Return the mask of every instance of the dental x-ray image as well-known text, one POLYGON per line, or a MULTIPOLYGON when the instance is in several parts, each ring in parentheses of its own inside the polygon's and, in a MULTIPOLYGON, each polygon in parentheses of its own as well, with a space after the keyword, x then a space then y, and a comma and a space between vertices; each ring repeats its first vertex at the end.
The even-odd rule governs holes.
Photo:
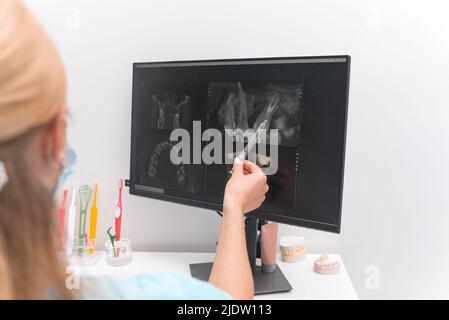
POLYGON ((154 148, 149 148, 154 151, 149 155, 146 164, 146 170, 145 183, 157 188, 170 188, 172 189, 191 193, 200 192, 202 183, 201 181, 202 169, 202 165, 190 165, 181 163, 176 165, 170 161, 170 151, 175 143, 166 140, 157 144, 154 148))
MULTIPOLYGON (((301 83, 280 83, 268 81, 236 81, 234 82, 216 82, 160 84, 148 88, 145 94, 147 98, 142 106, 145 112, 141 113, 141 129, 149 132, 141 135, 139 150, 139 183, 161 193, 173 193, 186 192, 208 201, 220 201, 226 183, 229 178, 233 160, 237 155, 236 145, 233 152, 229 154, 222 153, 222 162, 207 165, 187 163, 173 164, 170 158, 170 151, 177 142, 170 141, 170 132, 181 127, 192 133, 192 121, 200 121, 202 131, 212 127, 222 133, 223 152, 225 139, 230 140, 234 145, 239 139, 245 144, 249 143, 242 133, 249 129, 266 133, 266 154, 257 154, 255 163, 261 167, 268 167, 272 159, 269 153, 269 143, 278 143, 278 172, 269 178, 270 191, 264 206, 289 209, 295 208, 296 199, 295 195, 297 174, 296 163, 291 159, 296 159, 300 143, 302 115, 303 87, 301 83), (269 141, 269 129, 279 129, 278 141, 269 141)), ((208 143, 202 142, 203 147, 208 143)))
POLYGON ((174 130, 180 128, 190 130, 192 122, 192 116, 198 118, 198 114, 197 110, 192 110, 192 97, 195 97, 195 88, 186 84, 166 84, 152 87, 145 93, 146 97, 145 102, 142 106, 142 116, 141 114, 142 131, 141 135, 142 143, 139 149, 139 159, 138 166, 140 174, 139 183, 146 186, 153 188, 154 191, 161 192, 168 190, 191 193, 200 193, 202 189, 202 180, 203 170, 202 165, 174 164, 170 158, 170 152, 175 142, 170 141, 170 133, 174 130))
POLYGON ((302 84, 275 84, 264 82, 215 82, 210 84, 209 104, 208 105, 211 110, 208 114, 210 122, 215 124, 217 128, 237 130, 236 129, 246 130, 250 128, 254 129, 256 132, 260 129, 265 129, 267 134, 269 129, 279 129, 279 144, 287 146, 297 146, 299 142, 299 137, 301 126, 302 88, 302 84))
POLYGON ((173 92, 169 92, 159 96, 153 93, 152 99, 153 107, 156 112, 157 124, 157 129, 169 129, 173 130, 179 128, 180 128, 180 119, 182 115, 188 114, 188 110, 190 107, 190 97, 187 95, 178 95, 173 92))
MULTIPOLYGON (((295 194, 297 165, 290 160, 297 158, 300 141, 302 115, 303 87, 301 83, 277 83, 257 81, 247 82, 240 81, 238 82, 213 82, 209 84, 208 113, 207 111, 208 126, 222 130, 226 139, 234 141, 242 140, 246 143, 240 133, 248 129, 252 129, 259 135, 262 128, 267 136, 265 140, 267 144, 271 143, 269 137, 269 129, 278 129, 279 134, 277 142, 278 146, 278 171, 275 175, 269 176, 268 182, 271 187, 264 206, 290 209, 295 208, 296 198, 295 194), (232 136, 226 133, 231 132, 232 136)), ((207 169, 207 175, 205 192, 212 195, 219 193, 229 177, 229 171, 233 165, 209 165, 207 169)), ((270 159, 270 154, 257 154, 255 163, 261 167, 269 165, 270 159)), ((238 155, 234 152, 223 156, 229 159, 234 159, 238 155)))
POLYGON ((188 94, 177 93, 173 91, 164 91, 166 92, 152 94, 151 99, 151 105, 153 113, 152 118, 152 127, 161 130, 173 130, 179 128, 183 128, 189 125, 190 119, 191 98, 188 94))

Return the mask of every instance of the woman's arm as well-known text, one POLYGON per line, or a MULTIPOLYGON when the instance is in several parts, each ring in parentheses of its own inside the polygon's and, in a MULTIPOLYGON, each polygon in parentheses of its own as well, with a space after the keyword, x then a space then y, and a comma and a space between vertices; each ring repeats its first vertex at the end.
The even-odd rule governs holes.
POLYGON ((258 208, 265 199, 265 194, 268 190, 267 181, 266 177, 258 166, 247 161, 242 162, 237 157, 233 169, 233 174, 226 186, 224 200, 223 220, 214 263, 210 277, 209 282, 227 292, 236 299, 252 299, 254 294, 254 287, 252 274, 247 253, 244 223, 244 213, 252 211, 258 208))

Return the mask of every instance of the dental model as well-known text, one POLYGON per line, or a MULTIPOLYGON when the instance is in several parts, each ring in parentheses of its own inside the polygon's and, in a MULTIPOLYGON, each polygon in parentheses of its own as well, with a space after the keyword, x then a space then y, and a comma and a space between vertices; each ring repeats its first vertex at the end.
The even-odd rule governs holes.
POLYGON ((300 261, 305 259, 307 254, 307 246, 304 237, 285 236, 280 239, 281 260, 287 262, 295 262, 300 261))
POLYGON ((338 272, 342 263, 338 260, 332 261, 330 260, 328 254, 324 254, 320 256, 314 261, 314 271, 320 274, 334 274, 338 272))

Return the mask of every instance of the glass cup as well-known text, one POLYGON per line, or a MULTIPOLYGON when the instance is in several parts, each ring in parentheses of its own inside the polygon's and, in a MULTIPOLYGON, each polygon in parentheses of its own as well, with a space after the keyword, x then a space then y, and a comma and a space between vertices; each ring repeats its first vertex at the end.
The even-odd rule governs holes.
POLYGON ((123 266, 130 263, 132 260, 132 254, 131 243, 129 239, 123 239, 116 241, 112 244, 110 240, 105 241, 106 256, 106 260, 108 265, 113 266, 123 266))
POLYGON ((76 256, 79 257, 85 257, 89 255, 92 255, 93 251, 95 248, 95 240, 89 241, 89 239, 87 244, 85 240, 85 239, 74 238, 73 243, 70 249, 67 250, 67 244, 62 242, 61 247, 64 248, 68 257, 72 257, 76 256))

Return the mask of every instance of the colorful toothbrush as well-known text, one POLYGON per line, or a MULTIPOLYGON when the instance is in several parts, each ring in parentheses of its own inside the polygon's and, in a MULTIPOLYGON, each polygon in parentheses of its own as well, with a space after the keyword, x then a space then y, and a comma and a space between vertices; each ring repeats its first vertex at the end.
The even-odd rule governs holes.
POLYGON ((75 230, 75 226, 76 220, 75 222, 76 212, 75 202, 76 194, 76 188, 74 188, 72 194, 71 204, 69 208, 68 215, 67 239, 67 244, 66 248, 67 252, 67 255, 71 255, 73 251, 74 238, 75 230))
MULTIPOLYGON (((115 210, 115 242, 120 241, 121 237, 121 232, 122 212, 122 194, 123 184, 123 180, 122 177, 119 181, 119 190, 118 201, 115 210)), ((117 248, 117 257, 119 254, 120 248, 117 248)))
POLYGON ((94 195, 93 204, 90 211, 90 230, 89 234, 90 238, 89 251, 89 255, 90 255, 94 254, 95 250, 96 233, 97 219, 98 214, 97 201, 98 183, 95 183, 94 190, 94 195))
POLYGON ((91 196, 92 192, 92 188, 87 185, 83 185, 79 190, 80 212, 79 232, 78 235, 79 245, 78 254, 82 256, 83 250, 83 246, 87 245, 88 244, 83 242, 85 242, 85 234, 87 215, 87 210, 88 206, 91 196))
POLYGON ((65 222, 66 204, 67 198, 68 188, 65 187, 63 190, 63 199, 59 209, 59 216, 57 234, 58 241, 63 241, 64 233, 65 222))

